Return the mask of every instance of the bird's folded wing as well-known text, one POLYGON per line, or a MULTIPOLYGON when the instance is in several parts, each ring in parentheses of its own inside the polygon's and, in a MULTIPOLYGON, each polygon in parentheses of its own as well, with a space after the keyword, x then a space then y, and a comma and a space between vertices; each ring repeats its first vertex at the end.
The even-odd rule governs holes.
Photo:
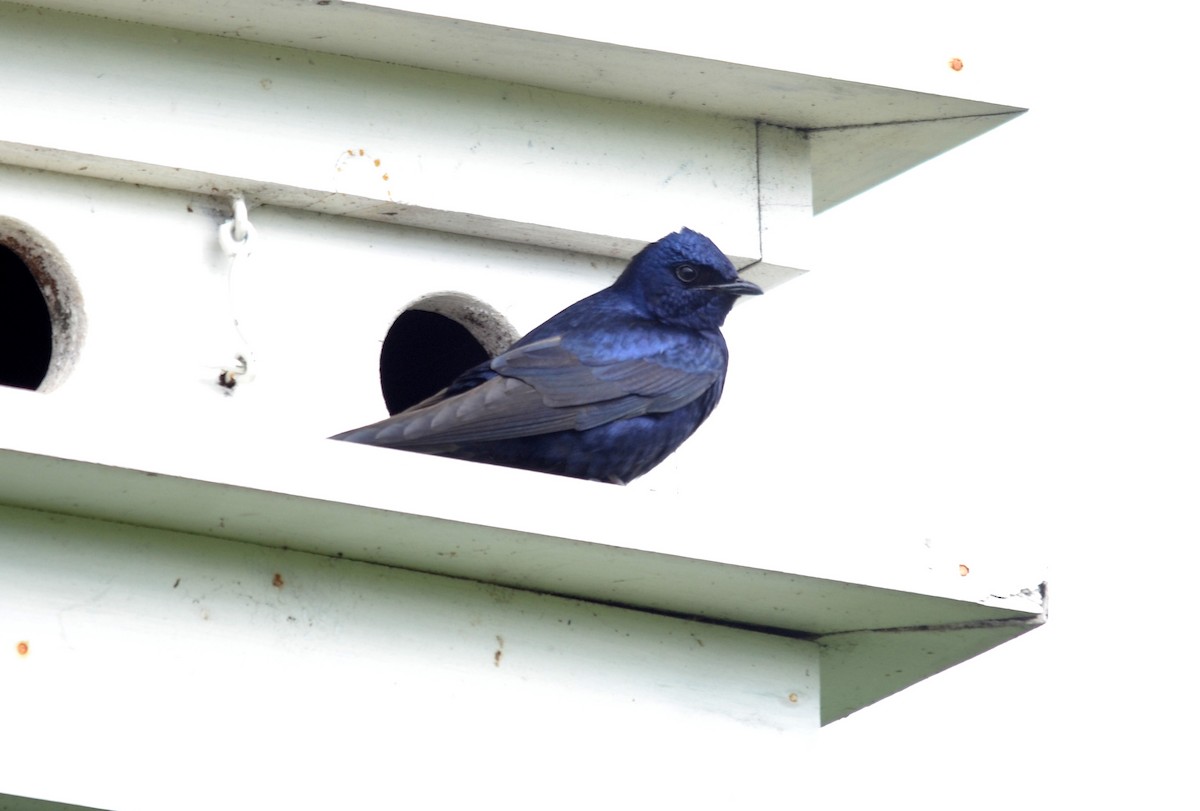
POLYGON ((679 408, 704 393, 718 380, 724 359, 715 356, 713 364, 692 356, 684 369, 674 362, 675 352, 603 362, 590 358, 582 360, 556 336, 513 348, 491 362, 497 376, 469 390, 406 411, 372 427, 377 443, 399 446, 491 441, 571 430, 584 430, 616 420, 679 408))
POLYGON ((515 348, 495 359, 492 366, 500 374, 521 379, 537 390, 546 406, 557 411, 572 411, 576 414, 572 428, 582 430, 615 420, 644 414, 674 410, 699 396, 717 380, 724 363, 717 350, 706 342, 688 344, 689 356, 680 363, 679 344, 667 343, 655 354, 612 360, 579 355, 566 347, 558 336, 515 348), (713 357, 704 357, 711 350, 713 357))

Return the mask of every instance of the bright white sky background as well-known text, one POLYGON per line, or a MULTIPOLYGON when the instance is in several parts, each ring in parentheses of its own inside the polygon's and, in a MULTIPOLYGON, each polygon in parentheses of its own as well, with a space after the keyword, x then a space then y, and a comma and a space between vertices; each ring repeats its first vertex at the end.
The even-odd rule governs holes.
POLYGON ((1200 268, 1196 251, 1196 27, 1183 3, 930 2, 841 4, 818 13, 802 3, 743 0, 735 4, 606 3, 602 6, 428 2, 430 12, 795 70, 837 57, 902 88, 911 76, 950 94, 1031 108, 1024 116, 818 217, 815 271, 733 312, 726 329, 734 357, 726 398, 695 452, 739 441, 772 450, 780 471, 775 492, 745 493, 798 517, 845 513, 849 526, 906 544, 920 538, 966 546, 1051 583, 1051 620, 1046 626, 822 730, 813 749, 796 760, 797 805, 811 803, 813 789, 833 807, 920 807, 1184 808, 1196 803, 1195 547, 1200 538, 1200 268), (735 431, 721 413, 759 416, 735 431), (966 63, 962 76, 950 76, 945 63, 956 55, 966 63))

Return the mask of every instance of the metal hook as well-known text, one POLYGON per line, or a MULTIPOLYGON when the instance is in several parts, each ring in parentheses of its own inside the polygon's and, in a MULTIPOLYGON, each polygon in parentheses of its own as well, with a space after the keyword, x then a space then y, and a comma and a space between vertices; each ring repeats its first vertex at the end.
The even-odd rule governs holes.
POLYGON ((233 218, 222 223, 218 229, 218 239, 223 251, 228 255, 233 257, 250 254, 250 246, 257 233, 248 216, 248 209, 243 196, 238 193, 231 197, 233 212, 233 218))

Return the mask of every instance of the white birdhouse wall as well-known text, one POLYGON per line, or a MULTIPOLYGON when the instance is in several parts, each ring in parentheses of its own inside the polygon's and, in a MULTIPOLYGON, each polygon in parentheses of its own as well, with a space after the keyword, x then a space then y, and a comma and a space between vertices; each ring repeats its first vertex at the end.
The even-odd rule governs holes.
POLYGON ((379 359, 383 341, 396 316, 412 306, 445 311, 470 325, 492 352, 569 303, 607 284, 621 269, 618 260, 271 207, 250 208, 248 217, 254 229, 245 254, 231 256, 220 247, 218 228, 233 216, 228 200, 0 166, 0 217, 54 249, 59 259, 55 272, 78 287, 77 315, 87 326, 50 396, 81 399, 96 414, 106 408, 220 420, 222 414, 259 414, 261 427, 243 423, 245 429, 319 436, 386 415, 379 385, 379 359), (223 370, 237 373, 232 389, 219 383, 223 370), (237 367, 239 355, 248 361, 245 375, 237 367))

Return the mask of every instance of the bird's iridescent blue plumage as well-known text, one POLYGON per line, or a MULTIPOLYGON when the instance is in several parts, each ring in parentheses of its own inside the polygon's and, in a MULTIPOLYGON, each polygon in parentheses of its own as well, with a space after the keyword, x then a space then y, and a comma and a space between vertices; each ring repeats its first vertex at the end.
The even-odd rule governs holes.
POLYGON ((383 421, 337 435, 335 439, 410 450, 589 479, 625 483, 645 473, 679 447, 709 415, 721 397, 729 356, 720 328, 738 296, 760 294, 762 289, 740 278, 730 260, 705 236, 685 228, 639 251, 613 285, 574 304, 536 328, 502 354, 463 373, 443 391, 383 421))

